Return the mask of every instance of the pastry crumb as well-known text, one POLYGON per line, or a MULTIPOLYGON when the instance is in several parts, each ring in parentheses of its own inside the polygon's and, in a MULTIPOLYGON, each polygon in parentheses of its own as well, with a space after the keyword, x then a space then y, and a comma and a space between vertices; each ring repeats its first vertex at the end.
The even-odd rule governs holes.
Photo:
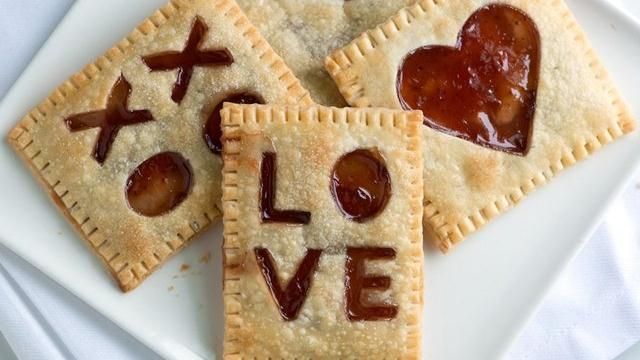
POLYGON ((188 270, 192 267, 189 264, 183 263, 180 267, 180 271, 183 272, 189 271, 188 270))
POLYGON ((169 292, 173 291, 175 288, 174 286, 169 286, 168 289, 169 292))
POLYGON ((204 264, 208 264, 211 259, 211 252, 209 251, 199 259, 199 263, 204 264))

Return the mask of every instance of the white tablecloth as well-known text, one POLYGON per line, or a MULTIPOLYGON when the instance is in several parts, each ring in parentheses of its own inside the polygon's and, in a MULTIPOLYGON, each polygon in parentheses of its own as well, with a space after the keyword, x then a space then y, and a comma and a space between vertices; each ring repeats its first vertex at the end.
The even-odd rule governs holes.
MULTIPOLYGON (((631 186, 608 213, 603 224, 551 291, 538 311, 514 345, 508 357, 514 359, 613 359, 640 339, 640 188, 631 186)), ((0 340, 0 359, 12 359, 8 346, 21 359, 153 359, 157 356, 25 262, 0 247, 0 331, 7 342, 0 340)), ((3 59, 0 69, 0 99, 4 95, 72 3, 72 0, 0 0, 0 53, 3 59)), ((610 0, 625 8, 640 19, 640 4, 635 0, 610 0)))

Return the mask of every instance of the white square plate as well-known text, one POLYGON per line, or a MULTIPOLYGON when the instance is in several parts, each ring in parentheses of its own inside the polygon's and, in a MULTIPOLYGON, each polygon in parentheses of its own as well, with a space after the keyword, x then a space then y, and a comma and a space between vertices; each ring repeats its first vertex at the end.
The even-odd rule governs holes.
MULTIPOLYGON (((630 180, 640 161, 640 136, 637 132, 601 150, 591 158, 564 172, 548 185, 531 195, 526 201, 473 236, 446 257, 429 248, 426 257, 426 302, 423 339, 425 359, 495 359, 504 354, 559 273, 593 231, 608 204, 630 180)), ((116 287, 98 261, 76 236, 6 144, 1 144, 0 153, 0 242, 22 257, 162 356, 173 359, 212 358, 220 354, 223 324, 221 297, 221 228, 219 224, 173 259, 131 294, 123 295, 116 287), (199 261, 208 251, 213 255, 209 262, 199 261), (183 263, 192 267, 187 271, 178 271, 183 263)), ((120 39, 156 8, 164 4, 165 0, 78 0, 72 9, 27 69, 0 106, 0 133, 6 133, 22 115, 38 103, 57 85, 120 39)), ((602 0, 568 0, 569 4, 600 54, 636 115, 640 105, 640 72, 636 69, 640 61, 640 27, 627 16, 602 0)))

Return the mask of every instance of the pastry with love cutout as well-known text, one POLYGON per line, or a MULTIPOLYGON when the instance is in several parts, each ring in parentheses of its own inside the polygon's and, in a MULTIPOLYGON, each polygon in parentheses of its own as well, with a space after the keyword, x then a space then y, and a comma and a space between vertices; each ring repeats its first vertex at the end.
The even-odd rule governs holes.
POLYGON ((132 33, 92 64, 73 76, 24 118, 9 133, 9 143, 30 168, 63 214, 104 264, 123 291, 132 290, 172 255, 180 250, 210 225, 221 218, 221 200, 220 111, 224 102, 311 104, 310 96, 232 0, 173 0, 142 23, 132 33))
POLYGON ((251 359, 420 359, 423 291, 422 193, 421 112, 399 110, 225 104, 223 111, 224 300, 225 318, 224 358, 251 359))
POLYGON ((498 2, 485 0, 439 1, 421 0, 414 5, 401 10, 387 22, 365 33, 326 59, 325 65, 349 104, 355 106, 421 110, 423 114, 424 192, 425 226, 433 232, 438 246, 445 251, 485 224, 523 199, 526 194, 549 180, 562 169, 588 156, 603 145, 633 130, 635 125, 628 109, 565 3, 560 0, 511 0, 498 2))

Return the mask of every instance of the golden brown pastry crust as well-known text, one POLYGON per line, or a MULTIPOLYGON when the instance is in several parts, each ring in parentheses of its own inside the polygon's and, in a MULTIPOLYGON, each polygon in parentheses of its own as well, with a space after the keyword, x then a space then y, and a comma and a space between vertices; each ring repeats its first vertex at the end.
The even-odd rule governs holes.
MULTIPOLYGON (((630 112, 567 6, 562 0, 504 0, 509 4, 526 12, 535 22, 541 35, 542 57, 537 105, 533 128, 532 145, 527 156, 521 157, 487 149, 424 127, 425 191, 425 226, 434 232, 439 246, 445 252, 493 218, 516 204, 534 189, 548 181, 562 169, 584 158, 602 146, 633 130, 635 125, 630 112)), ((410 50, 427 45, 454 45, 462 25, 475 10, 494 1, 490 0, 439 1, 421 0, 414 5, 401 10, 386 23, 363 34, 345 47, 336 51, 326 59, 326 67, 351 106, 377 106, 401 108, 396 92, 396 73, 403 58, 410 50)))
POLYGON ((249 0, 237 0, 238 4, 245 12, 250 20, 292 70, 317 103, 330 106, 344 106, 345 102, 335 84, 325 70, 323 64, 324 59, 333 50, 345 45, 359 34, 385 21, 400 9, 415 2, 414 0, 249 0))
POLYGON ((94 62, 73 76, 19 122, 9 133, 8 142, 29 167, 64 215, 105 265, 124 292, 133 289, 171 255, 178 251, 221 215, 219 207, 222 163, 219 156, 212 154, 202 139, 203 124, 215 104, 229 92, 250 90, 260 94, 268 102, 312 103, 308 93, 252 25, 233 0, 173 0, 140 24, 132 33, 94 62), (148 218, 137 215, 128 208, 124 195, 125 182, 131 171, 148 157, 163 151, 177 151, 184 155, 192 166, 195 178, 190 196, 174 211, 160 217, 148 218), (129 109, 150 109, 156 121, 121 128, 103 167, 90 156, 98 130, 70 133, 63 122, 66 117, 83 112, 103 109, 108 95, 115 81, 121 74, 132 84, 129 109), (196 69, 186 96, 180 105, 176 104, 170 98, 176 71, 151 72, 141 60, 142 56, 170 50, 181 51, 197 14, 210 27, 202 47, 209 48, 228 47, 235 58, 234 64, 225 68, 196 69))
POLYGON ((420 154, 420 135, 421 113, 378 109, 341 109, 316 106, 308 108, 226 104, 223 111, 224 151, 223 187, 224 229, 224 291, 225 325, 224 357, 228 359, 261 358, 420 358, 421 313, 423 300, 422 199, 422 160, 420 154), (362 148, 376 147, 385 160, 390 175, 392 195, 383 213, 363 224, 346 219, 335 206, 329 187, 333 165, 343 154, 362 148), (391 293, 383 297, 391 296, 399 309, 397 317, 388 321, 351 322, 347 320, 344 307, 345 250, 347 246, 379 246, 396 248, 396 261, 367 262, 368 273, 391 275, 391 293), (297 319, 286 323, 282 320, 260 273, 253 251, 255 247, 265 247, 272 253, 283 281, 290 279, 307 248, 324 249, 308 295, 297 319), (262 153, 275 150, 277 158, 277 180, 276 203, 279 208, 309 211, 312 219, 308 225, 261 224, 258 202, 262 153))

